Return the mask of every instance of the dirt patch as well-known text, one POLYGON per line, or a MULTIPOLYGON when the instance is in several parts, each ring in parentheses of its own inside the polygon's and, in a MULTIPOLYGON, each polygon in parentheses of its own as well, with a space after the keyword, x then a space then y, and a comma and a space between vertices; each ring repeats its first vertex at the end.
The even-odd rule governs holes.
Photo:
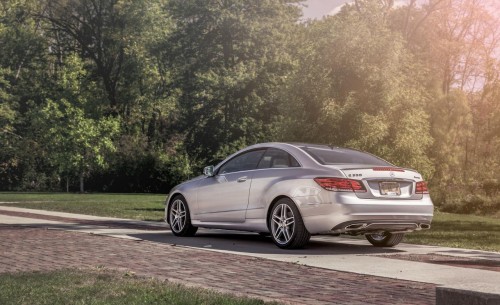
POLYGON ((428 263, 446 265, 451 266, 477 269, 493 271, 500 272, 500 261, 481 259, 462 257, 444 255, 436 254, 396 254, 392 255, 379 255, 379 257, 411 261, 423 262, 428 263))

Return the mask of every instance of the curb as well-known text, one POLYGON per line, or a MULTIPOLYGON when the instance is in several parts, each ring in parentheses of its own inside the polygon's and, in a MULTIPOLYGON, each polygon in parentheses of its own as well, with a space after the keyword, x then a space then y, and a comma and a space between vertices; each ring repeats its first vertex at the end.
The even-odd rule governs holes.
POLYGON ((436 287, 436 305, 496 305, 500 304, 500 286, 494 287, 476 284, 477 285, 472 284, 467 286, 461 285, 436 287))

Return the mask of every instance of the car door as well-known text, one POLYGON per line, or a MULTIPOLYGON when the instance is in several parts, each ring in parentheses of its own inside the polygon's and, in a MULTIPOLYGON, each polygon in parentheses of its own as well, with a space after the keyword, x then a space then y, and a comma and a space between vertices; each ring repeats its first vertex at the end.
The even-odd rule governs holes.
POLYGON ((301 169, 300 165, 294 157, 285 151, 277 148, 269 148, 262 157, 255 172, 253 176, 249 198, 249 202, 245 219, 261 219, 266 217, 266 204, 277 195, 281 195, 285 194, 287 190, 280 190, 285 193, 271 194, 269 192, 275 184, 280 182, 297 176, 301 169), (266 196, 272 196, 267 199, 266 196))
POLYGON ((199 219, 203 222, 245 222, 245 212, 248 204, 248 200, 252 176, 265 150, 264 148, 245 152, 234 157, 223 164, 217 171, 215 176, 206 178, 201 181, 198 188, 198 197, 199 219))

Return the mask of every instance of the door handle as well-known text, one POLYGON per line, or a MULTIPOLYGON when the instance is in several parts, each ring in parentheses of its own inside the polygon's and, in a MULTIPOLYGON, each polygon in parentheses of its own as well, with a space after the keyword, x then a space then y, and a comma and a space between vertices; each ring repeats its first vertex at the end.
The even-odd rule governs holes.
POLYGON ((244 176, 239 178, 238 177, 237 182, 245 182, 247 180, 247 176, 244 176))

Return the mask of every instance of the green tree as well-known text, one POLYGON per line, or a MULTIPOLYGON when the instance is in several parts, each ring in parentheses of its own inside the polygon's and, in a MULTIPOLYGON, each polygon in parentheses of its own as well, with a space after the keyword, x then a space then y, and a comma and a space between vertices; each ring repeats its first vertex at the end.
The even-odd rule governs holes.
POLYGON ((107 118, 96 121, 96 120, 86 117, 82 109, 76 107, 62 98, 59 102, 48 100, 46 105, 41 109, 39 125, 45 135, 44 139, 48 149, 50 149, 50 159, 58 168, 61 174, 69 175, 74 174, 78 175, 80 183, 80 192, 84 192, 84 178, 97 168, 103 168, 107 166, 106 157, 107 153, 114 151, 115 147, 111 138, 118 132, 119 125, 117 120, 112 118, 107 118))
POLYGON ((7 73, 4 70, 0 68, 0 135, 5 137, 13 133, 13 124, 16 117, 16 113, 12 106, 12 97, 9 93, 9 89, 10 85, 8 81, 4 78, 7 73))
POLYGON ((50 170, 45 167, 46 163, 40 156, 42 155, 28 131, 30 123, 26 116, 27 111, 33 104, 38 105, 51 89, 48 65, 48 57, 43 28, 43 22, 34 16, 43 9, 43 2, 32 0, 2 0, 0 4, 0 102, 1 129, 0 140, 2 146, 0 153, 0 163, 2 168, 0 172, 1 188, 6 189, 12 189, 21 188, 25 185, 34 185, 33 189, 44 189, 47 185, 47 177, 51 175, 50 170))
POLYGON ((205 1, 195 0, 173 0, 169 7, 176 22, 175 29, 166 44, 167 51, 164 55, 164 62, 174 73, 172 86, 178 89, 181 95, 178 102, 180 110, 179 130, 185 134, 185 147, 191 157, 212 162, 245 145, 271 139, 278 109, 278 89, 288 75, 292 61, 290 56, 288 47, 300 14, 299 8, 295 4, 298 0, 264 1, 240 0, 205 1))
POLYGON ((419 8, 413 0, 410 6, 395 11, 391 18, 392 28, 403 33, 406 38, 408 48, 422 64, 425 77, 422 83, 427 89, 429 97, 426 109, 429 117, 434 144, 428 154, 435 166, 435 173, 432 177, 432 183, 448 190, 452 196, 466 192, 475 192, 483 180, 492 179, 495 175, 489 170, 495 167, 495 157, 490 153, 495 136, 491 137, 495 113, 494 90, 499 68, 495 64, 498 53, 500 33, 497 29, 500 25, 500 18, 494 13, 496 1, 486 0, 428 0, 419 8))
POLYGON ((47 8, 40 16, 51 24, 52 28, 49 34, 51 38, 51 46, 60 66, 64 64, 65 56, 76 52, 88 64, 86 68, 95 75, 105 94, 105 98, 100 101, 100 105, 93 105, 101 108, 105 113, 125 116, 130 113, 130 108, 136 100, 155 84, 149 83, 157 72, 154 60, 147 52, 157 39, 164 39, 168 31, 170 21, 162 9, 165 0, 148 0, 144 1, 130 0, 59 0, 47 2, 47 8))
MULTIPOLYGON (((40 16, 50 24, 47 34, 52 52, 54 56, 56 70, 67 69, 67 64, 72 61, 75 53, 80 59, 86 74, 81 85, 83 90, 57 92, 50 98, 57 100, 64 98, 84 110, 86 114, 97 120, 111 116, 120 117, 121 131, 115 140, 116 151, 111 158, 112 166, 138 169, 142 163, 154 159, 154 164, 163 164, 166 159, 173 158, 177 151, 169 148, 177 145, 178 134, 172 132, 176 118, 175 113, 176 93, 169 87, 170 73, 158 60, 159 54, 164 51, 161 43, 165 40, 172 27, 172 22, 165 7, 166 0, 152 0, 142 1, 132 0, 118 1, 114 0, 82 1, 49 1, 47 8, 40 16), (85 103, 78 103, 79 98, 85 99, 85 103)), ((61 76, 56 71, 58 86, 72 75, 61 76)), ((151 173, 146 176, 156 175, 151 173)))
POLYGON ((0 68, 0 142, 2 147, 0 151, 0 182, 5 185, 9 185, 13 181, 1 181, 10 179, 7 176, 10 168, 16 165, 16 160, 14 152, 14 145, 17 135, 15 134, 14 125, 17 114, 12 105, 12 96, 8 93, 10 85, 5 78, 6 72, 0 68))
POLYGON ((33 116, 33 121, 38 132, 39 140, 43 141, 49 160, 57 167, 60 174, 65 175, 68 180, 70 175, 78 175, 80 183, 80 192, 84 192, 84 180, 93 170, 107 167, 107 155, 115 150, 113 139, 119 131, 119 119, 112 117, 98 117, 94 119, 91 113, 84 112, 86 105, 91 98, 94 86, 92 82, 88 82, 86 78, 86 72, 80 59, 76 56, 71 56, 67 61, 60 73, 59 84, 61 90, 60 99, 56 101, 48 99, 33 116))
POLYGON ((309 25, 300 36, 297 45, 306 46, 299 51, 300 65, 294 76, 290 80, 284 96, 282 138, 297 141, 306 141, 353 147, 368 151, 385 158, 399 165, 416 168, 428 176, 432 173, 432 165, 427 155, 432 139, 425 107, 427 99, 425 88, 418 82, 423 76, 420 72, 421 66, 407 49, 404 41, 400 34, 390 29, 387 20, 387 6, 377 1, 358 1, 356 5, 345 7, 340 14, 309 25))

